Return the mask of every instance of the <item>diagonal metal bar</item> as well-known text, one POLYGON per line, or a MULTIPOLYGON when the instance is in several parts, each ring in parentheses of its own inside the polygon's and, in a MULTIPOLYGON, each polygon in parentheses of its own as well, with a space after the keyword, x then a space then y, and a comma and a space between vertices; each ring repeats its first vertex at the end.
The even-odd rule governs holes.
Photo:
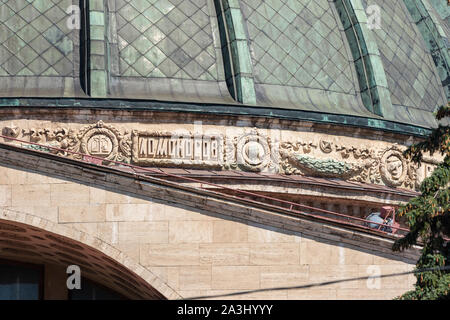
MULTIPOLYGON (((81 158, 75 160, 92 164, 96 166, 120 171, 120 167, 126 167, 130 168, 135 176, 147 177, 139 172, 157 173, 159 177, 170 178, 174 178, 178 180, 195 183, 200 185, 199 189, 210 191, 231 197, 235 199, 256 205, 264 204, 264 206, 278 210, 286 211, 291 213, 304 215, 322 220, 341 224, 356 227, 361 230, 372 231, 382 234, 391 234, 381 230, 368 228, 367 223, 378 225, 380 229, 384 226, 388 227, 397 231, 409 232, 409 229, 399 227, 395 227, 381 223, 372 222, 365 219, 339 213, 298 203, 293 202, 248 191, 232 188, 198 179, 170 173, 151 168, 142 167, 118 161, 110 160, 106 160, 103 158, 82 153, 59 148, 19 139, 7 136, 0 135, 6 142, 11 141, 19 142, 25 145, 32 145, 38 147, 34 152, 51 153, 58 157, 63 157, 59 153, 75 155, 81 158), (109 165, 102 165, 105 161, 110 164, 114 164, 118 167, 113 167, 109 165), (315 212, 315 214, 299 210, 299 209, 308 210, 315 212), (226 193, 225 191, 231 192, 231 194, 226 193), (213 189, 206 187, 213 187, 213 189)), ((4 142, 0 144, 11 145, 4 142)))

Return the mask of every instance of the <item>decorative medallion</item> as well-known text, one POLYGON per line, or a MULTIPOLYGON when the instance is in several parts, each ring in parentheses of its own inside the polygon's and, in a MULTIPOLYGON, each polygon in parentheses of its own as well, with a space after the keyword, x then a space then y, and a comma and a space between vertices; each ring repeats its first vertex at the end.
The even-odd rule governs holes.
POLYGON ((380 164, 380 170, 381 176, 386 185, 393 186, 393 187, 400 186, 404 183, 408 172, 408 167, 405 158, 404 158, 401 150, 398 146, 394 145, 388 149, 382 154, 380 164))
POLYGON ((71 148, 74 151, 93 156, 103 158, 106 160, 121 161, 130 162, 130 153, 131 149, 129 140, 128 131, 123 136, 120 131, 109 125, 104 124, 102 120, 96 123, 96 124, 84 127, 76 136, 77 143, 71 148))
POLYGON ((2 135, 13 138, 18 138, 20 134, 21 131, 20 128, 17 127, 13 125, 6 127, 4 127, 2 131, 2 135))
POLYGON ((86 128, 79 133, 78 135, 80 142, 80 152, 86 154, 98 157, 104 158, 107 160, 113 160, 117 159, 118 152, 119 148, 118 137, 118 132, 114 132, 110 128, 106 127, 102 121, 99 121, 97 124, 86 128))
POLYGON ((236 139, 236 159, 238 167, 244 170, 258 172, 267 167, 273 168, 274 166, 272 159, 271 151, 273 148, 270 138, 260 134, 255 128, 249 132, 244 134, 236 139))
POLYGON ((325 140, 323 139, 321 139, 319 144, 321 151, 327 154, 332 152, 333 150, 333 143, 325 140))

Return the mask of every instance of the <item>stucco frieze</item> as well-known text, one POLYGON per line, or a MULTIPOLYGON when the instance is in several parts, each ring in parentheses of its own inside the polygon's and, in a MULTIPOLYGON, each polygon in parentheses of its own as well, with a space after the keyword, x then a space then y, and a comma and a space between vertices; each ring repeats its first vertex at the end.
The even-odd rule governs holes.
POLYGON ((258 129, 253 127, 221 126, 192 126, 180 124, 110 123, 99 121, 88 124, 53 122, 44 125, 38 121, 19 120, 2 126, 2 135, 26 141, 20 142, 4 138, 3 142, 18 144, 24 147, 89 161, 106 164, 110 161, 118 161, 143 166, 225 170, 236 170, 333 178, 364 183, 376 184, 415 190, 424 178, 429 175, 437 162, 435 158, 425 157, 424 164, 420 167, 408 161, 403 155, 406 145, 399 143, 377 139, 371 140, 363 138, 309 131, 292 131, 280 129, 258 129), (27 142, 39 143, 40 146, 25 143, 27 142), (54 147, 59 149, 55 150, 46 147, 54 147))

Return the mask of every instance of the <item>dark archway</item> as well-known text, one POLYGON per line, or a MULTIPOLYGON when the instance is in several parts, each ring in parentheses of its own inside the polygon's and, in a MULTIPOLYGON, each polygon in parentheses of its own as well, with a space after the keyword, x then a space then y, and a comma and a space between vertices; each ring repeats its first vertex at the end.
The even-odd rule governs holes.
MULTIPOLYGON (((149 282, 113 258, 98 249, 68 237, 24 223, 2 219, 0 219, 0 259, 40 265, 53 265, 65 269, 71 265, 79 266, 83 277, 129 299, 166 299, 167 297, 154 288, 149 282)), ((158 278, 152 277, 156 283, 164 288, 165 286, 158 278)), ((98 242, 99 247, 104 246, 99 239, 92 239, 98 242)), ((66 286, 65 279, 60 285, 66 286)), ((89 237, 86 233, 81 237, 89 237)), ((58 224, 53 226, 60 227, 58 224)))

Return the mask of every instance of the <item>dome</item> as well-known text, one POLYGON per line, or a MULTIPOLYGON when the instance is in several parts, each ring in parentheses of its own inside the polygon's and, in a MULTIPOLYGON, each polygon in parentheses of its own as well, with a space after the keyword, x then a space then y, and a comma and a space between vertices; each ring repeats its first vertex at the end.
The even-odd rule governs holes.
POLYGON ((207 299, 229 296, 245 299, 391 299, 413 288, 415 279, 404 272, 413 270, 420 255, 420 247, 403 252, 392 252, 393 243, 409 232, 407 218, 394 210, 416 198, 444 157, 438 152, 425 152, 419 165, 406 155, 408 147, 424 141, 438 125, 433 111, 449 102, 449 6, 440 0, 9 0, 0 0, 0 298, 73 299, 123 298, 136 299, 207 299), (357 282, 329 287, 330 278, 343 283, 353 279, 384 277, 392 273, 404 275, 370 287, 357 282))
POLYGON ((384 120, 427 128, 437 126, 431 112, 448 101, 450 62, 448 54, 449 16, 447 7, 437 0, 423 1, 406 0, 398 1, 376 0, 241 0, 237 1, 201 0, 130 0, 88 1, 51 0, 0 1, 0 96, 8 101, 19 98, 98 99, 114 99, 132 101, 156 101, 193 104, 202 110, 219 104, 237 113, 243 105, 256 113, 286 110, 384 120), (379 25, 372 26, 372 21, 379 21, 379 25))

